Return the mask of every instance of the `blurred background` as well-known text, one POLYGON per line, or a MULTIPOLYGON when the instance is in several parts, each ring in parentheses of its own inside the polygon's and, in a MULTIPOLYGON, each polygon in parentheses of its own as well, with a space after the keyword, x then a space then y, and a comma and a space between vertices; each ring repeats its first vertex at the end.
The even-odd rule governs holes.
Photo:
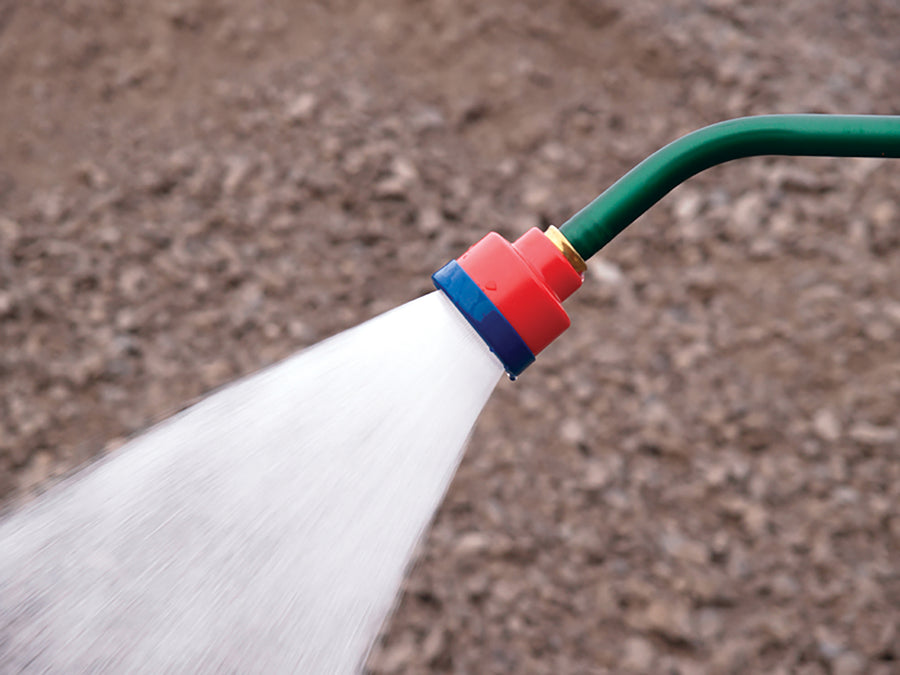
MULTIPOLYGON (((892 1, 750 3, 728 0, 653 0, 296 2, 59 0, 0 1, 0 493, 7 504, 26 499, 54 479, 225 383, 430 290, 430 274, 493 228, 511 239, 533 226, 558 225, 648 153, 687 131, 732 116, 780 112, 900 113, 900 5, 892 1)), ((682 186, 592 261, 584 288, 567 304, 574 325, 519 381, 502 383, 476 428, 470 447, 369 664, 371 673, 898 673, 900 657, 900 162, 761 158, 716 168, 682 186)))

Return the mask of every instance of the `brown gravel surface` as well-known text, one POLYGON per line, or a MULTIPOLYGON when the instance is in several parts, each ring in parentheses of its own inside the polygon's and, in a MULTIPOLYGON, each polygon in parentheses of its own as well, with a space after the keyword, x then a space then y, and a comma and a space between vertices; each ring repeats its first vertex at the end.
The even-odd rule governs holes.
MULTIPOLYGON (((122 3, 117 0, 0 1, 0 494, 26 494, 217 386, 429 290, 429 274, 492 228, 512 238, 531 226, 561 222, 646 154, 688 130, 725 118, 767 112, 900 113, 900 7, 893 1, 745 3, 730 0, 511 2, 385 0, 380 3, 198 0, 122 3)), ((368 662, 372 673, 898 673, 900 664, 900 163, 874 160, 756 159, 716 168, 680 188, 592 261, 585 287, 568 304, 574 325, 517 383, 503 383, 486 410, 386 633, 368 662)))

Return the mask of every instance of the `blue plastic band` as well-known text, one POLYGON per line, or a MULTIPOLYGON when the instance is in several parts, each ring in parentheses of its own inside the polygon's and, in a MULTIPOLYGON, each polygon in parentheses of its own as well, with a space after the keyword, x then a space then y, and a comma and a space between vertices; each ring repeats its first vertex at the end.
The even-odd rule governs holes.
POLYGON ((534 355, 513 327, 483 291, 454 259, 432 275, 435 286, 445 293, 499 359, 512 380, 536 359, 534 355))

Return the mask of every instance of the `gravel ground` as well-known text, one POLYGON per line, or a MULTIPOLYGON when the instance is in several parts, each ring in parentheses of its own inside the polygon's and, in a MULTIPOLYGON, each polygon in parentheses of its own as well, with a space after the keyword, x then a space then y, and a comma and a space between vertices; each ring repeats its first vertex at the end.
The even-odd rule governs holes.
MULTIPOLYGON (((431 272, 492 229, 513 238, 529 227, 561 222, 645 155, 684 132, 725 117, 772 112, 900 113, 900 7, 892 0, 743 3, 731 0, 508 2, 386 0, 380 3, 198 0, 122 3, 117 0, 0 1, 0 494, 14 502, 212 389, 429 290, 431 272)), ((899 673, 900 655, 900 162, 763 158, 714 169, 682 186, 593 260, 585 286, 568 304, 574 325, 517 383, 503 383, 483 415, 461 468, 405 586, 397 612, 369 661, 371 673, 899 673)))

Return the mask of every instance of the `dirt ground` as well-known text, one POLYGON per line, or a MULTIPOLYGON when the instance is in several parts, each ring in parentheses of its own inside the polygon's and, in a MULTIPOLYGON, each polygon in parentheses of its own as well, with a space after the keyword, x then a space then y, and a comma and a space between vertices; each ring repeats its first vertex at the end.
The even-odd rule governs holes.
MULTIPOLYGON (((8 499, 28 493, 214 388, 431 289, 429 274, 492 229, 513 238, 532 225, 559 224, 645 155, 686 131, 731 116, 775 112, 900 113, 900 6, 894 0, 750 2, 734 0, 653 0, 296 2, 59 0, 0 0, 0 492, 8 499)), ((760 158, 716 168, 682 186, 593 260, 585 286, 568 304, 574 326, 516 383, 503 382, 479 422, 468 452, 404 589, 399 607, 369 662, 371 673, 900 673, 900 161, 760 158)))

